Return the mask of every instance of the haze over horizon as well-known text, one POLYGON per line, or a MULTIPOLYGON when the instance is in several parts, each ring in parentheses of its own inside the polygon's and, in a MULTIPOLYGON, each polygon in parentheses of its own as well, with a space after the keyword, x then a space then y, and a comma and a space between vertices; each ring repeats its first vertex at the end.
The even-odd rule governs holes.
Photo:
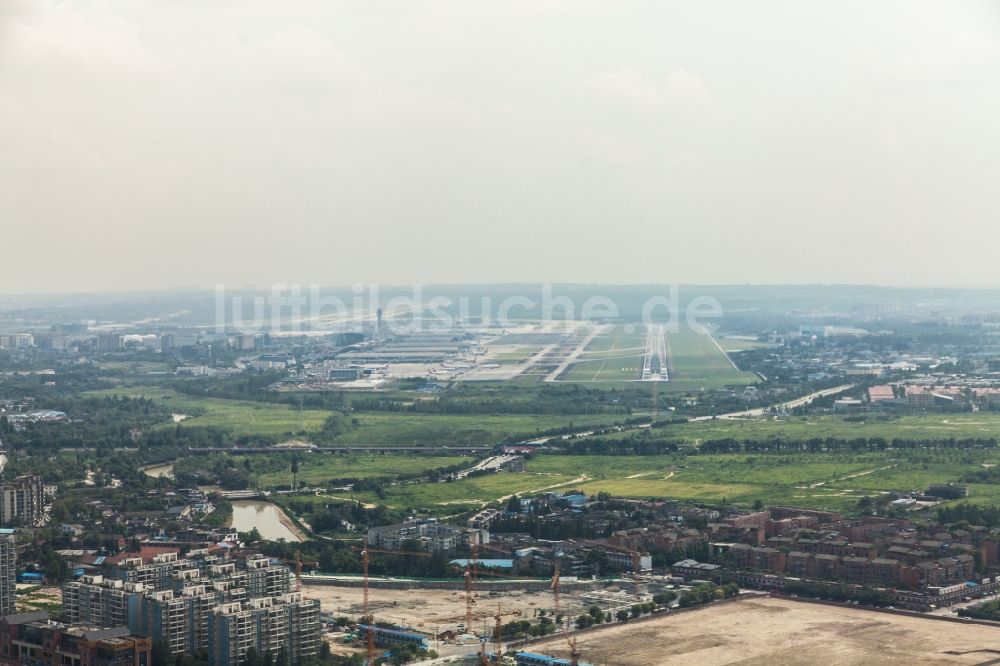
POLYGON ((367 307, 377 296, 392 298, 417 293, 438 295, 442 291, 451 298, 466 297, 474 300, 483 297, 477 288, 498 289, 510 287, 514 296, 524 296, 540 304, 543 287, 549 287, 553 297, 565 295, 565 290, 577 291, 591 286, 596 290, 585 297, 607 295, 599 290, 634 290, 640 294, 647 290, 647 296, 671 297, 670 289, 675 288, 682 303, 694 297, 710 295, 696 290, 759 289, 763 290, 788 289, 787 297, 794 295, 798 289, 858 290, 862 291, 911 293, 940 292, 980 293, 1000 296, 1000 287, 991 286, 937 285, 893 285, 850 283, 702 283, 680 282, 671 283, 555 282, 518 282, 514 281, 492 282, 470 281, 465 283, 455 282, 425 283, 363 283, 341 284, 303 283, 220 283, 213 285, 174 285, 140 288, 13 291, 0 291, 0 299, 16 303, 21 299, 58 299, 62 297, 135 297, 143 295, 179 296, 187 294, 210 298, 223 297, 227 299, 246 294, 265 296, 272 294, 287 297, 298 294, 310 299, 317 288, 320 295, 333 294, 360 293, 367 307))
POLYGON ((159 290, 175 286, 384 283, 827 284, 996 287, 1000 197, 1000 8, 986 1, 793 3, 606 0, 510 0, 494 3, 442 2, 171 2, 99 0, 12 0, 0 8, 0 294, 159 290))

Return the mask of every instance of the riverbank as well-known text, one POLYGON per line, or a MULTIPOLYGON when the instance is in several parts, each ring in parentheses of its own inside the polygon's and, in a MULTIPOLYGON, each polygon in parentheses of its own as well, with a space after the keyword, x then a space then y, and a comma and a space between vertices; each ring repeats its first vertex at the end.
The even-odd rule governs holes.
POLYGON ((141 471, 148 476, 155 478, 160 478, 164 477, 169 478, 173 477, 173 463, 168 463, 166 464, 157 464, 140 467, 141 471))
POLYGON ((275 506, 278 513, 278 518, 281 524, 296 537, 297 541, 305 541, 309 539, 309 535, 297 525, 289 515, 279 507, 275 506))

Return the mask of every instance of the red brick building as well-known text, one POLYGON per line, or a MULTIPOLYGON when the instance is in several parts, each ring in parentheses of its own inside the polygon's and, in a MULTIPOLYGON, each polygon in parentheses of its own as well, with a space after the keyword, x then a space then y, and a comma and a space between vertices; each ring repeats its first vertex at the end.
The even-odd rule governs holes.
POLYGON ((101 629, 67 624, 50 620, 44 611, 9 615, 0 619, 0 662, 11 665, 54 666, 152 666, 152 642, 150 638, 131 635, 127 627, 101 629))

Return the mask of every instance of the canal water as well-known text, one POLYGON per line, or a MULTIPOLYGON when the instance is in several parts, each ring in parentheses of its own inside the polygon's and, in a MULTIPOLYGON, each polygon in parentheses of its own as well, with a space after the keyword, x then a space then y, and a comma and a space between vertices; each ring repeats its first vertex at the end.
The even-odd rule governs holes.
POLYGON ((280 508, 271 503, 257 500, 237 500, 231 502, 233 509, 232 519, 229 526, 241 532, 250 532, 255 526, 263 538, 270 540, 284 539, 289 542, 297 542, 302 541, 297 533, 289 527, 292 523, 280 508))

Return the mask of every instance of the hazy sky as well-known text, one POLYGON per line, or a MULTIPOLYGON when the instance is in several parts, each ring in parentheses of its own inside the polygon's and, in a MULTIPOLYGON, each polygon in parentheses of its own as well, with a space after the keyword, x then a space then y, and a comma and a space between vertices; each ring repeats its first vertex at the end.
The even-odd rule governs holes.
POLYGON ((832 2, 564 0, 0 0, 0 292, 98 290, 287 283, 562 281, 630 283, 846 282, 1000 286, 1000 5, 991 1, 839 0, 832 2))

